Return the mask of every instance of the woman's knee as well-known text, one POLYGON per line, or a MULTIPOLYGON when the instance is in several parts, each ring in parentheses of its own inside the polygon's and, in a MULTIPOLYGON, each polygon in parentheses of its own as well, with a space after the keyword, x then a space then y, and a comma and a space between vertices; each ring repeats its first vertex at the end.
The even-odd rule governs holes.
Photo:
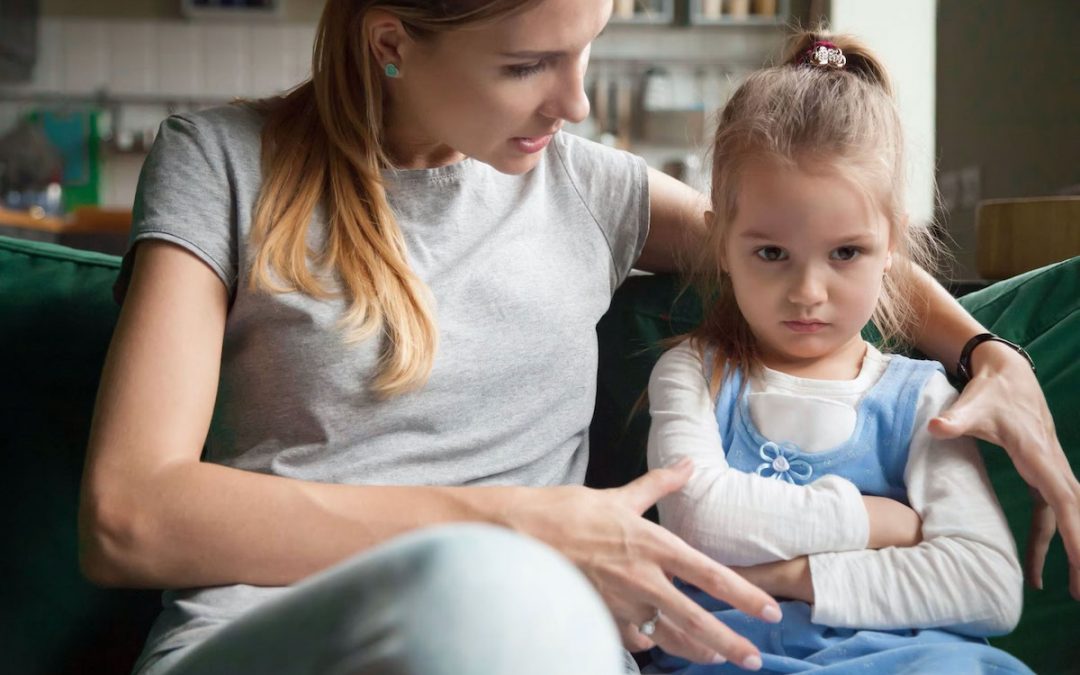
MULTIPOLYGON (((590 583, 569 561, 547 545, 505 529, 481 524, 462 524, 427 529, 410 535, 395 543, 401 574, 395 589, 385 589, 396 597, 386 608, 392 626, 379 652, 395 663, 394 671, 436 673, 550 672, 557 663, 585 666, 583 672, 618 673, 621 656, 616 629, 608 611, 590 583)), ((365 668, 354 668, 350 672, 364 672, 365 668)))

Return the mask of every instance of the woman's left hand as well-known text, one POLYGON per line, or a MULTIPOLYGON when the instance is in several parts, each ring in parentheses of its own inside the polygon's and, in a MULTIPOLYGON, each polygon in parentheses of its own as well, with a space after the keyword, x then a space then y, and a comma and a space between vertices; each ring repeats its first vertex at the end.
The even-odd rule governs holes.
POLYGON ((1070 564, 1070 594, 1080 601, 1080 486, 1057 437, 1053 420, 1042 391, 1027 361, 1017 353, 1000 343, 986 342, 972 353, 973 376, 954 405, 930 422, 930 432, 938 438, 951 438, 966 435, 984 440, 1004 448, 1021 476, 1033 489, 1034 506, 1025 559, 1025 575, 1029 584, 1042 589, 1042 571, 1047 551, 1056 527, 1061 533, 1070 564))

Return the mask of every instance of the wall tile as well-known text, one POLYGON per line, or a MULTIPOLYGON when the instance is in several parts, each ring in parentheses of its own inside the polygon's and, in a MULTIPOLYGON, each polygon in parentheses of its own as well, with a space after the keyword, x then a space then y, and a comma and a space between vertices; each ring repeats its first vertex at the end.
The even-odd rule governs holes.
POLYGON ((245 93, 250 90, 249 58, 248 54, 250 29, 245 25, 231 23, 223 25, 207 25, 201 26, 203 49, 202 73, 203 95, 207 97, 220 97, 228 99, 245 93))
POLYGON ((63 74, 63 37, 64 25, 62 20, 54 19, 43 19, 39 24, 39 40, 37 58, 34 68, 31 87, 38 91, 61 91, 64 85, 63 74))
POLYGON ((159 91, 158 74, 159 43, 158 38, 158 22, 146 21, 115 21, 108 25, 108 86, 110 93, 121 94, 151 94, 159 91))
POLYGON ((108 49, 106 23, 100 20, 77 18, 72 18, 63 23, 62 38, 63 90, 67 92, 86 94, 96 92, 108 84, 108 49))
POLYGON ((182 22, 169 21, 158 24, 158 94, 197 96, 203 94, 203 84, 202 79, 203 65, 202 33, 196 25, 182 22))
POLYGON ((287 27, 279 25, 252 26, 250 33, 250 40, 248 52, 251 78, 249 94, 253 96, 265 96, 280 92, 291 86, 289 81, 291 74, 297 70, 296 55, 293 50, 287 48, 290 33, 287 27))

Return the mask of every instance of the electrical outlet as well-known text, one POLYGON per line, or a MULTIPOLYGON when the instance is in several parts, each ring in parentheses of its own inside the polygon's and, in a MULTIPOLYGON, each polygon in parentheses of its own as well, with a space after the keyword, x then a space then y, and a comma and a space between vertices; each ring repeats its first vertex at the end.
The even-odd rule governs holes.
POLYGON ((959 200, 961 208, 970 209, 975 209, 981 199, 981 172, 979 166, 973 165, 959 170, 959 200))
POLYGON ((941 172, 938 182, 938 188, 943 205, 946 210, 950 212, 955 211, 959 204, 960 198, 960 186, 959 173, 954 170, 941 172))

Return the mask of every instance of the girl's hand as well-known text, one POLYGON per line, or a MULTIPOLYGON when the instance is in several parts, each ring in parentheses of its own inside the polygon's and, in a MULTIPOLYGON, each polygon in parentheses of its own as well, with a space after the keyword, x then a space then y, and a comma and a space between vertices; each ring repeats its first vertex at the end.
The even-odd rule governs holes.
POLYGON ((641 517, 643 512, 664 496, 681 488, 691 476, 692 464, 687 460, 669 468, 655 469, 622 488, 602 490, 574 487, 544 488, 528 492, 529 497, 512 504, 505 515, 506 524, 553 546, 577 565, 592 582, 611 611, 619 627, 625 647, 636 652, 658 645, 667 651, 698 663, 729 661, 755 671, 761 666, 759 650, 676 589, 671 581, 674 575, 754 616, 773 622, 780 621, 780 608, 770 596, 725 567, 703 555, 665 529, 641 517), (654 617, 658 609, 661 615, 651 636, 642 634, 638 627, 654 617))
POLYGON ((869 540, 866 548, 879 549, 893 546, 898 547, 909 547, 917 545, 922 539, 921 534, 922 521, 916 512, 910 507, 895 500, 884 497, 870 496, 863 495, 863 500, 868 514, 869 524, 869 540))
POLYGON ((1060 530, 1070 564, 1070 592, 1075 599, 1080 600, 1080 486, 1061 447, 1045 398, 1027 361, 1004 345, 987 341, 974 351, 972 362, 974 375, 954 405, 930 423, 930 432, 941 439, 969 435, 1003 447, 1021 476, 1033 489, 1035 499, 1025 561, 1025 575, 1029 584, 1042 589, 1042 571, 1046 553, 1056 527, 1060 530))
POLYGON ((815 598, 809 559, 806 555, 789 560, 784 560, 745 567, 732 567, 731 569, 748 581, 775 596, 813 603, 815 598))

